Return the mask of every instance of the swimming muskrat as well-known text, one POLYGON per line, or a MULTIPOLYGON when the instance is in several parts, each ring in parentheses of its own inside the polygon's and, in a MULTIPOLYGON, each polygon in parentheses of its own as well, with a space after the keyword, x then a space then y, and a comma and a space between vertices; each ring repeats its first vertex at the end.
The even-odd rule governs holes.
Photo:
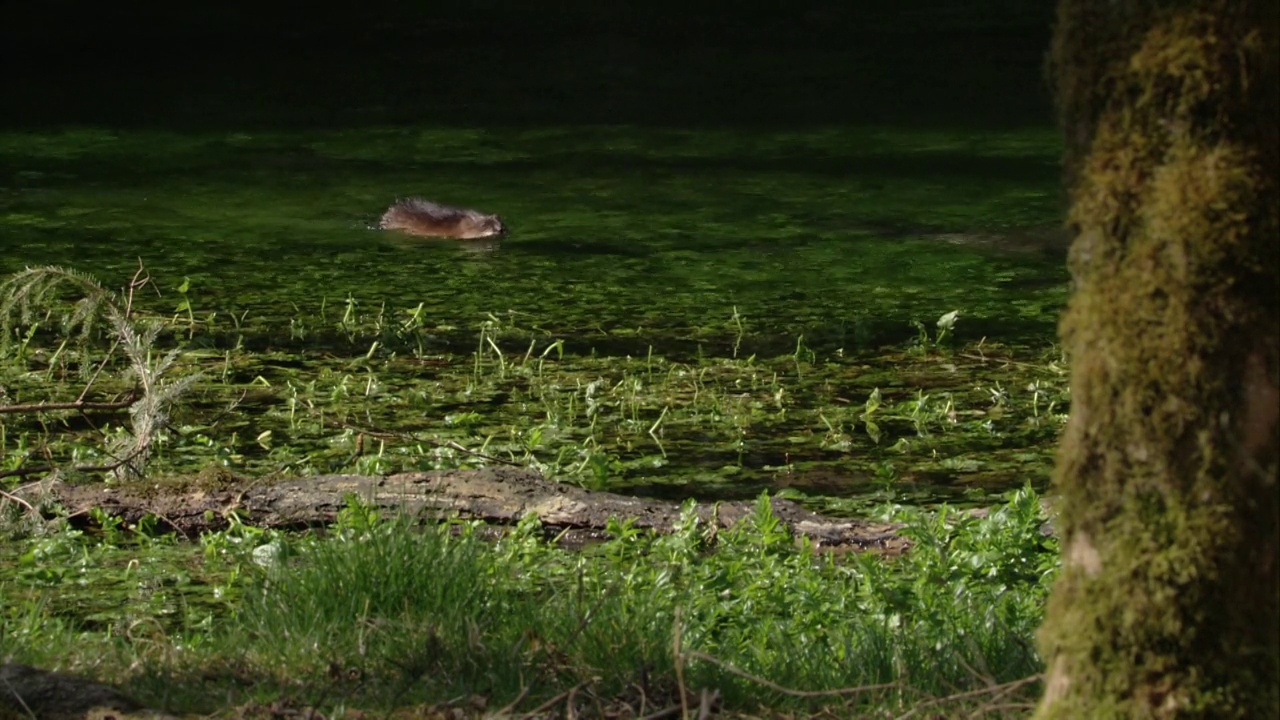
POLYGON ((507 231, 498 215, 487 215, 474 210, 452 207, 417 198, 408 198, 395 201, 381 217, 378 227, 389 230, 397 230, 417 236, 474 239, 505 235, 507 231))

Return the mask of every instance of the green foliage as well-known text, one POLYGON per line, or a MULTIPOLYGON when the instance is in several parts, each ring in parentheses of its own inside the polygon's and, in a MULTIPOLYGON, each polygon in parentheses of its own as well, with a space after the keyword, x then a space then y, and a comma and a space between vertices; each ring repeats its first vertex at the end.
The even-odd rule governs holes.
MULTIPOLYGON (((203 539, 200 564, 179 563, 189 576, 211 579, 225 609, 208 616, 209 604, 189 595, 175 615, 156 614, 169 629, 142 642, 133 635, 111 635, 136 609, 164 607, 135 594, 122 605, 103 597, 91 603, 100 608, 67 625, 67 611, 86 597, 51 595, 73 573, 84 579, 115 572, 142 579, 157 549, 175 549, 174 543, 107 520, 94 537, 68 529, 26 542, 19 575, 0 580, 7 608, 1 627, 10 654, 37 661, 64 632, 86 632, 76 651, 133 658, 152 670, 135 679, 135 690, 151 694, 146 678, 232 664, 259 679, 249 687, 216 683, 180 701, 193 710, 232 696, 269 698, 284 690, 309 702, 388 707, 478 693, 504 703, 530 688, 529 704, 581 683, 609 697, 638 684, 655 703, 671 701, 677 660, 688 686, 718 688, 730 707, 815 707, 815 701, 785 696, 741 673, 797 690, 824 690, 897 682, 895 689, 861 699, 861 707, 904 708, 923 698, 1024 678, 1040 668, 1029 643, 1056 562, 1056 543, 1039 532, 1045 518, 1035 493, 1025 488, 985 517, 889 508, 915 540, 914 550, 899 558, 859 557, 841 559, 797 543, 779 524, 767 495, 760 496, 751 515, 730 529, 716 529, 699 522, 693 503, 685 503, 675 533, 657 536, 616 521, 607 542, 572 553, 549 546, 537 517, 527 516, 496 544, 479 538, 472 524, 447 523, 423 527, 377 517, 369 507, 350 497, 337 525, 321 536, 287 537, 238 525, 203 539), (361 680, 334 688, 334 667, 361 680), (190 648, 175 667, 169 646, 190 648), (42 629, 32 616, 65 618, 42 629), (671 652, 678 627, 683 650, 678 660, 671 652)), ((162 597, 186 586, 160 585, 162 597)))
MULTIPOLYGON (((15 328, 14 321, 28 328, 28 333, 34 333, 48 316, 56 317, 62 331, 68 335, 77 335, 82 342, 100 327, 100 321, 105 319, 110 331, 117 332, 127 324, 127 313, 118 302, 116 295, 104 287, 92 275, 72 269, 54 266, 44 266, 24 269, 11 275, 0 287, 0 329, 3 333, 0 343, 0 351, 8 352, 15 328), (69 285, 79 294, 79 299, 70 302, 61 292, 69 285), (51 309, 59 306, 61 310, 55 314, 51 309)), ((30 343, 27 336, 23 344, 30 343)))
MULTIPOLYGON (((597 489, 713 480, 762 486, 775 481, 781 469, 759 458, 786 457, 786 471, 801 478, 828 473, 874 477, 885 462, 894 462, 903 476, 963 472, 972 485, 995 488, 988 499, 1027 477, 1044 478, 1066 404, 1065 374, 1057 355, 983 341, 977 345, 927 340, 904 351, 843 352, 821 357, 799 339, 791 356, 674 360, 651 352, 641 358, 565 355, 563 341, 527 337, 530 331, 496 315, 484 320, 472 354, 408 358, 397 353, 421 342, 417 328, 402 338, 384 323, 385 309, 370 321, 351 316, 354 300, 344 312, 356 348, 370 348, 357 359, 252 353, 238 347, 212 353, 201 345, 219 342, 206 325, 132 315, 113 334, 121 356, 92 355, 109 369, 93 381, 103 392, 135 388, 129 424, 51 425, 37 416, 11 416, 0 431, 5 463, 16 470, 39 453, 76 466, 101 467, 124 461, 117 474, 189 474, 215 464, 249 475, 351 472, 367 474, 477 466, 491 456, 537 469, 549 476, 597 489), (903 385, 898 376, 907 376, 930 391, 903 385)), ((11 392, 24 399, 80 396, 86 388, 68 381, 50 358, 91 351, 65 337, 56 349, 25 335, 13 345, 11 392)), ((939 321, 944 331, 955 318, 950 312, 939 321)), ((924 492, 955 492, 941 486, 924 492)))
POLYGON ((105 452, 115 461, 104 467, 120 478, 142 478, 155 446, 162 440, 171 409, 199 378, 199 372, 175 379, 171 377, 182 351, 175 349, 156 357, 157 339, 164 328, 162 321, 138 318, 133 311, 134 292, 150 282, 141 267, 135 275, 122 302, 90 275, 66 268, 49 266, 24 269, 0 284, 0 357, 8 354, 15 331, 14 319, 26 327, 16 358, 21 363, 43 319, 58 316, 65 336, 54 357, 79 358, 79 374, 87 383, 78 396, 83 401, 103 371, 111 366, 118 348, 126 363, 115 382, 134 388, 138 399, 129 406, 131 433, 110 433, 103 429, 105 452), (113 340, 109 349, 98 353, 90 339, 102 320, 106 322, 105 335, 113 340), (72 302, 57 291, 69 285, 80 297, 72 302))

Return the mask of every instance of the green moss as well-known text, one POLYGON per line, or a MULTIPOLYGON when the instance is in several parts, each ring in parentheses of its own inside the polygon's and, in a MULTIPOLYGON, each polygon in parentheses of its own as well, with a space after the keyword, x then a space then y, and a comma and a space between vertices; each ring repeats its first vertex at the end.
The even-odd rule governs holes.
POLYGON ((1252 466, 1241 462, 1240 449, 1251 407, 1243 370, 1261 356, 1271 388, 1277 383, 1276 189, 1272 181, 1275 134, 1238 120, 1275 104, 1275 65, 1266 61, 1257 13, 1211 2, 1110 10, 1105 3, 1063 2, 1055 48, 1073 194, 1070 220, 1079 233, 1071 255, 1077 289, 1061 328, 1073 361, 1073 412, 1061 449, 1057 477, 1069 559, 1040 640, 1052 667, 1041 717, 1263 717, 1277 706, 1277 589, 1275 568, 1256 561, 1276 549, 1275 487, 1276 443, 1252 448, 1252 466), (1113 28, 1100 37, 1088 33, 1102 26, 1113 28))

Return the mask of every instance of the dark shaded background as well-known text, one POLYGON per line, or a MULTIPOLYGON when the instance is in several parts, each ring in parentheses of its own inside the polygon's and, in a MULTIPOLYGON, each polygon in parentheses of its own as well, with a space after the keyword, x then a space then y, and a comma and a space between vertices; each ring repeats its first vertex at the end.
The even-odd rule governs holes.
POLYGON ((346 4, 133 2, 125 5, 56 1, 8 6, 0 17, 0 38, 6 78, 0 123, 10 128, 73 124, 190 128, 332 127, 388 123, 431 122, 474 126, 585 123, 636 123, 659 125, 793 125, 851 123, 997 127, 1047 123, 1049 109, 1041 68, 1052 19, 1052 2, 1023 0, 759 3, 650 1, 626 7, 579 0, 546 4, 492 0, 429 2, 378 0, 346 4))

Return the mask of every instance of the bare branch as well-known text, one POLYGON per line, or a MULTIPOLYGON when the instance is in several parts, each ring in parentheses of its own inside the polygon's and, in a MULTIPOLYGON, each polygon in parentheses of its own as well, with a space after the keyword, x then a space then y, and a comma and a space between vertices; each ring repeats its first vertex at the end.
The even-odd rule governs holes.
POLYGON ((136 401, 136 397, 131 394, 122 400, 113 402, 97 402, 80 400, 69 402, 36 403, 9 405, 0 405, 0 414, 14 414, 69 410, 82 411, 103 411, 127 409, 136 401))

